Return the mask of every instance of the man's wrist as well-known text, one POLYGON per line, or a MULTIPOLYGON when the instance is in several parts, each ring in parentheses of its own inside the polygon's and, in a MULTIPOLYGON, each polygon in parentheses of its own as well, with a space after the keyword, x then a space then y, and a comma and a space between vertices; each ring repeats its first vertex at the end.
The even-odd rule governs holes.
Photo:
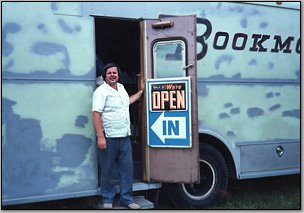
POLYGON ((99 139, 100 137, 103 138, 105 136, 102 134, 96 134, 96 135, 99 139))

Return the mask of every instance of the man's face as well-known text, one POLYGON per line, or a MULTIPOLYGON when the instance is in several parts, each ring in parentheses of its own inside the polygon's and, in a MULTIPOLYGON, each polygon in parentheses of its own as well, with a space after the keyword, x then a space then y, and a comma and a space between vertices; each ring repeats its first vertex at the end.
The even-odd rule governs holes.
POLYGON ((111 86, 113 86, 117 83, 119 79, 119 75, 118 72, 117 67, 110 67, 112 68, 108 68, 106 72, 106 79, 105 79, 107 83, 111 86))

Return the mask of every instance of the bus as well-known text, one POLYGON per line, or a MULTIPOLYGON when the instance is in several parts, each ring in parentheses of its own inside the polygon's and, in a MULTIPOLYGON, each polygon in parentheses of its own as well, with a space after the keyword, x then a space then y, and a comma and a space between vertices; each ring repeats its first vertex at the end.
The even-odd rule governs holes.
POLYGON ((130 106, 134 175, 133 191, 153 192, 155 199, 151 208, 156 207, 159 190, 166 190, 171 201, 178 208, 203 208, 225 198, 229 180, 267 177, 300 173, 300 54, 301 50, 300 31, 300 2, 2 2, 2 194, 2 206, 53 200, 99 195, 101 185, 95 133, 91 116, 92 95, 97 86, 103 83, 101 72, 105 64, 113 62, 119 65, 121 70, 120 80, 130 95, 137 91, 139 78, 145 79, 146 89, 140 101, 130 106))

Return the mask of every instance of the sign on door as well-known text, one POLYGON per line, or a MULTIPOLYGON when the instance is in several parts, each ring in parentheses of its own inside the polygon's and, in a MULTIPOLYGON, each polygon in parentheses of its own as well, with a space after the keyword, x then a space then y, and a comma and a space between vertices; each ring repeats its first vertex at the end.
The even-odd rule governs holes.
POLYGON ((192 145, 191 140, 191 108, 190 85, 190 77, 184 77, 186 78, 162 79, 147 79, 147 91, 148 127, 148 145, 152 147, 164 147, 187 148, 191 148, 192 145))

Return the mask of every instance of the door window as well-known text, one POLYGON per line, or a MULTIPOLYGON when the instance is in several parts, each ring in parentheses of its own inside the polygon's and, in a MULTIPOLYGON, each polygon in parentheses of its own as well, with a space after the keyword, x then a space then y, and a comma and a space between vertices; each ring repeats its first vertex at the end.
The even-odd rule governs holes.
POLYGON ((171 40, 169 41, 160 41, 156 42, 153 46, 153 68, 154 78, 161 78, 180 77, 184 77, 185 75, 185 70, 182 69, 186 66, 186 49, 185 42, 181 40, 171 40))

